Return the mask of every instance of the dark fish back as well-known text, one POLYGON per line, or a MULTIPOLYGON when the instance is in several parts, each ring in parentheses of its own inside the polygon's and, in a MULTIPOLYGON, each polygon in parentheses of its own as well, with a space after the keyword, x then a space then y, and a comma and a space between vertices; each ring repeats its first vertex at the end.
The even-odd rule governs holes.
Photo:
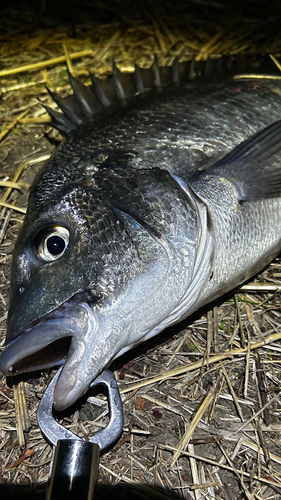
MULTIPOLYGON (((281 105, 280 84, 267 80, 252 80, 235 81, 233 77, 221 75, 217 72, 207 79, 197 76, 194 81, 188 80, 179 85, 177 81, 179 75, 184 79, 194 71, 191 63, 181 65, 176 61, 169 69, 169 74, 163 76, 162 68, 155 64, 148 70, 137 68, 134 75, 124 74, 118 71, 111 79, 100 81, 96 84, 104 96, 103 108, 68 133, 67 138, 60 150, 60 157, 64 177, 66 169, 77 173, 77 161, 73 163, 72 158, 88 160, 93 172, 117 150, 132 152, 129 164, 137 169, 141 160, 141 168, 152 168, 159 164, 171 172, 187 180, 198 171, 226 154, 248 137, 280 118, 281 105), (136 85, 141 86, 137 75, 144 71, 144 76, 141 81, 147 85, 152 84, 152 90, 125 99, 116 97, 117 80, 125 93, 130 91, 133 78, 137 81, 136 85), (160 81, 174 79, 172 84, 160 87, 153 86, 152 75, 156 81, 160 81), (110 96, 110 87, 116 94, 110 96), (105 104, 106 99, 111 102, 110 106, 105 104)), ((53 164, 49 162, 46 167, 48 177, 53 164)), ((67 101, 68 97, 64 99, 71 106, 74 97, 70 95, 71 101, 67 101)), ((56 168, 56 176, 60 175, 56 168)), ((41 171, 41 179, 45 176, 41 171)), ((64 118, 61 113, 55 112, 64 118)))

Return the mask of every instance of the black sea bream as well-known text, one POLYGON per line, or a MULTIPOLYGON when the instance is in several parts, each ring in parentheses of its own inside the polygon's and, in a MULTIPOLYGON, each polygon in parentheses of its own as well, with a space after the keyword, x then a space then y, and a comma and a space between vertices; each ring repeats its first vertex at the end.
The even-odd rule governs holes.
POLYGON ((113 78, 103 81, 93 78, 93 87, 86 87, 70 76, 74 95, 64 99, 52 94, 65 114, 49 110, 55 126, 67 134, 67 138, 41 171, 32 188, 26 216, 15 247, 12 267, 11 296, 6 347, 1 357, 0 368, 7 375, 65 364, 55 388, 55 407, 62 409, 74 403, 86 390, 95 377, 114 359, 129 349, 189 315, 201 306, 227 292, 260 270, 279 252, 281 245, 281 123, 281 85, 273 80, 249 80, 236 82, 232 77, 217 76, 186 81, 187 72, 193 72, 192 63, 160 69, 156 61, 150 70, 137 69, 133 75, 120 73, 115 66, 113 78))

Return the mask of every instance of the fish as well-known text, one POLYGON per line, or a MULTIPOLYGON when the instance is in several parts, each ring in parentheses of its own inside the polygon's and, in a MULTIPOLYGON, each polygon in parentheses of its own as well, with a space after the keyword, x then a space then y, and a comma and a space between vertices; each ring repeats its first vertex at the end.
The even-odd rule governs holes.
POLYGON ((236 80, 215 61, 197 67, 195 62, 180 63, 176 60, 171 67, 160 67, 156 58, 151 68, 144 69, 137 66, 134 73, 123 73, 114 64, 112 76, 104 80, 91 76, 91 87, 85 85, 69 73, 73 94, 64 98, 48 90, 62 112, 45 106, 52 118, 52 124, 67 136, 37 176, 31 189, 26 215, 15 245, 11 273, 10 300, 5 348, 0 358, 0 370, 7 376, 64 365, 54 390, 54 406, 59 412, 76 402, 102 370, 123 353, 187 317, 207 303, 217 299, 253 276, 277 255, 281 247, 281 94, 279 81, 266 79, 236 80))

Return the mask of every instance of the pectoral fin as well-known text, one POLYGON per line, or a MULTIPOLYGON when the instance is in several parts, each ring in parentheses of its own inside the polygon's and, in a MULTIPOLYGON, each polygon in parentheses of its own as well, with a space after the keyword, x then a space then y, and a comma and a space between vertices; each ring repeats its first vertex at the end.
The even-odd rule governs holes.
POLYGON ((199 174, 201 179, 207 176, 218 176, 226 179, 233 183, 237 189, 239 201, 248 201, 281 196, 281 120, 267 127, 245 141, 224 157, 199 174))

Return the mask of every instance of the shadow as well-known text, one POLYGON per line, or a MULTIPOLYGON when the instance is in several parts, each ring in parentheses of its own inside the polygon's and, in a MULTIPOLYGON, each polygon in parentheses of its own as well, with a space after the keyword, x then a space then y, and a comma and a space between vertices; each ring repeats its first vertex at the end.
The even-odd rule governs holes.
MULTIPOLYGON (((97 500, 123 500, 126 498, 130 498, 130 500, 167 500, 172 499, 177 500, 183 497, 171 491, 169 491, 159 487, 154 487, 147 484, 137 483, 132 486, 125 483, 119 483, 113 487, 109 486, 97 486, 96 493, 92 499, 97 500)), ((30 485, 26 486, 20 485, 12 485, 4 484, 0 485, 0 498, 4 500, 45 500, 46 492, 46 483, 39 485, 30 485)), ((67 494, 65 494, 64 499, 68 500, 67 494)))

